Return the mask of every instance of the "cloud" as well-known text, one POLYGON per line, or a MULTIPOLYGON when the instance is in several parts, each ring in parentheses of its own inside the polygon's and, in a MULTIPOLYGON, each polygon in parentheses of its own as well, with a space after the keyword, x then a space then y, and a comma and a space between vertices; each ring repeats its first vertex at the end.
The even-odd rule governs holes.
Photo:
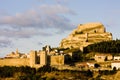
POLYGON ((4 16, 9 15, 9 13, 2 9, 0 9, 0 17, 4 16))
POLYGON ((44 44, 42 42, 38 42, 38 46, 39 44, 40 46, 44 44))
MULTIPOLYGON (((32 9, 22 13, 17 13, 14 15, 1 15, 0 17, 0 44, 0 48, 5 47, 15 46, 12 44, 16 44, 13 42, 12 41, 22 38, 32 38, 34 36, 42 36, 46 37, 47 36, 51 36, 55 34, 65 33, 63 32, 66 31, 73 29, 73 26, 70 21, 69 18, 65 17, 66 13, 68 15, 74 15, 74 12, 64 6, 58 5, 42 5, 34 9, 32 9), (1 38, 1 37, 3 37, 5 38, 1 38)), ((38 43, 38 45, 42 45, 42 43, 38 43)))
POLYGON ((39 9, 42 10, 43 13, 46 14, 50 14, 48 15, 53 14, 66 14, 64 13, 71 14, 75 14, 73 11, 66 7, 62 5, 56 4, 58 5, 43 5, 39 6, 39 9))
POLYGON ((35 35, 37 33, 30 31, 23 31, 25 30, 17 31, 7 30, 1 31, 0 29, 0 34, 1 36, 12 37, 24 38, 29 37, 32 35, 35 35))
POLYGON ((6 38, 0 38, 0 48, 7 47, 13 46, 12 45, 12 41, 6 38))
POLYGON ((64 30, 62 31, 73 29, 73 25, 71 23, 69 19, 64 16, 66 14, 74 15, 74 12, 67 8, 67 7, 59 5, 42 5, 40 6, 36 9, 34 9, 27 11, 23 13, 17 13, 16 15, 12 16, 5 16, 0 18, 0 25, 8 25, 12 27, 27 28, 43 29, 49 29, 53 28, 59 31, 60 30, 64 30))
POLYGON ((29 38, 36 35, 47 36, 53 35, 51 34, 49 34, 43 31, 38 30, 40 31, 33 29, 35 28, 23 28, 25 29, 19 28, 21 29, 17 28, 9 28, 9 26, 6 27, 2 28, 4 27, 0 28, 0 36, 10 38, 29 38))
MULTIPOLYGON (((50 0, 56 2, 60 4, 63 4, 68 2, 70 0, 50 0)), ((48 0, 36 0, 42 2, 46 1, 48 0)))
POLYGON ((69 1, 67 0, 55 0, 57 3, 62 4, 67 3, 69 1))

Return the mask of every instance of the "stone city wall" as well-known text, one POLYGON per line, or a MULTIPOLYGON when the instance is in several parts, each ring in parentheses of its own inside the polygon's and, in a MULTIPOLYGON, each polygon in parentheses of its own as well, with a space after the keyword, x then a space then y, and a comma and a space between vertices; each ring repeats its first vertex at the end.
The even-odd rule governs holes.
POLYGON ((50 64, 53 65, 64 65, 64 55, 57 55, 55 56, 51 56, 51 59, 50 64))
POLYGON ((18 66, 16 67, 23 66, 30 66, 30 62, 29 58, 15 58, 17 59, 13 58, 15 59, 0 59, 0 66, 18 66))

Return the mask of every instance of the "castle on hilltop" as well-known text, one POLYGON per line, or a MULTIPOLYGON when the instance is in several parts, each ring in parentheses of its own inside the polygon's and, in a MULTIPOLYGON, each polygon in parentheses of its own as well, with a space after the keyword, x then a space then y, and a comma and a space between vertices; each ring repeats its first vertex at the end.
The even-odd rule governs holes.
POLYGON ((79 49, 83 50, 83 48, 91 44, 104 41, 112 40, 112 34, 108 32, 106 32, 106 30, 103 24, 102 24, 98 22, 94 22, 96 23, 92 23, 80 24, 78 25, 77 29, 73 30, 71 34, 66 38, 65 38, 61 41, 60 46, 62 48, 81 48, 79 49))

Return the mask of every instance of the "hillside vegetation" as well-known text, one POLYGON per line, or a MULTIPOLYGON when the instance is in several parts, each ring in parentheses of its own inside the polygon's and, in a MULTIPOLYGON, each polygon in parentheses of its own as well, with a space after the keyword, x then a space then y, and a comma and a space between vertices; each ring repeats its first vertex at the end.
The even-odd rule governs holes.
POLYGON ((77 79, 88 80, 88 79, 93 77, 93 72, 89 70, 87 71, 82 71, 66 70, 59 70, 55 68, 48 65, 47 65, 45 66, 44 66, 40 68, 37 69, 28 67, 28 66, 15 67, 11 66, 13 67, 8 66, 0 67, 0 80, 56 80, 60 79, 60 80, 64 79, 66 80, 70 79, 75 80, 77 79))
POLYGON ((114 56, 116 53, 120 53, 120 40, 113 40, 109 41, 105 41, 93 44, 89 45, 88 46, 84 48, 84 53, 94 52, 107 53, 112 53, 114 56))

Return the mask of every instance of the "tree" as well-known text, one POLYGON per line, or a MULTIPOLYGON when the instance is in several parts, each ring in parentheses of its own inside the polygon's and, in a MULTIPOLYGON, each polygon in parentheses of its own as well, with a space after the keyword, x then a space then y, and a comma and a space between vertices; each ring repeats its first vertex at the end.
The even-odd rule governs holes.
POLYGON ((96 63, 97 64, 94 64, 95 69, 96 68, 99 68, 100 66, 100 65, 96 63))
POLYGON ((86 71, 86 76, 91 77, 93 76, 93 72, 88 69, 87 73, 86 71))

